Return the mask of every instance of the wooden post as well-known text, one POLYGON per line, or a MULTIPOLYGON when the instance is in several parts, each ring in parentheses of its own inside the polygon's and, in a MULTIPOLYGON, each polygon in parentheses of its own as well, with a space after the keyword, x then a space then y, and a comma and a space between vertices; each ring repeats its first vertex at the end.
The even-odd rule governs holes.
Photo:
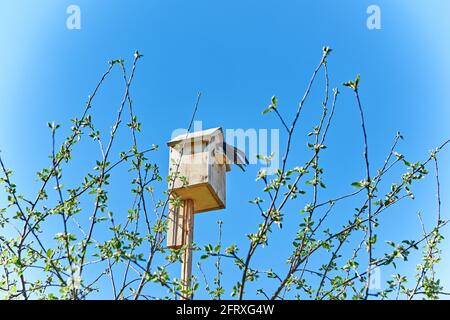
POLYGON ((183 226, 184 207, 180 207, 174 206, 171 202, 169 205, 168 223, 167 244, 168 248, 173 249, 180 249, 184 246, 183 239, 183 230, 184 224, 183 226))
MULTIPOLYGON (((183 242, 185 250, 183 252, 181 268, 181 273, 182 291, 187 292, 190 288, 191 284, 192 268, 192 249, 194 229, 194 204, 193 200, 188 199, 183 201, 183 242)), ((183 294, 180 300, 190 300, 193 296, 183 294)))

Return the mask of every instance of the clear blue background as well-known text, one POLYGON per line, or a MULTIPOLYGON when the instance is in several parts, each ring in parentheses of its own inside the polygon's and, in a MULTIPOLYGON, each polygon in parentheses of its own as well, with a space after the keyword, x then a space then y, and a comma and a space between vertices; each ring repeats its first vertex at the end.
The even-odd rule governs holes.
MULTIPOLYGON (((51 120, 62 124, 64 132, 68 133, 69 119, 79 115, 86 99, 111 58, 124 58, 130 64, 135 48, 145 55, 138 69, 132 91, 135 107, 143 124, 143 134, 139 137, 141 146, 159 144, 162 148, 151 156, 166 173, 168 156, 165 144, 174 129, 187 126, 198 90, 204 93, 196 120, 202 120, 204 128, 219 126, 226 128, 282 128, 272 115, 260 116, 273 94, 278 96, 281 112, 288 117, 292 115, 314 67, 320 59, 322 46, 327 45, 334 49, 329 61, 332 88, 362 73, 361 93, 366 112, 372 171, 381 166, 395 133, 400 129, 406 140, 399 149, 411 160, 424 160, 430 151, 450 135, 448 120, 450 57, 450 3, 444 0, 416 1, 407 0, 349 1, 130 1, 10 1, 0 0, 0 148, 4 159, 15 172, 16 182, 24 194, 33 195, 36 188, 34 172, 49 164, 50 136, 46 123, 51 120), (382 12, 382 30, 368 30, 366 8, 372 4, 380 5, 382 12), (81 30, 68 30, 66 9, 71 3, 81 7, 81 30)), ((364 178, 362 144, 357 110, 351 92, 341 88, 342 93, 323 162, 328 169, 324 178, 328 188, 323 198, 344 194, 352 190, 350 183, 364 178)), ((216 240, 216 219, 224 220, 224 245, 236 243, 246 250, 247 246, 245 234, 256 230, 258 211, 246 201, 261 194, 261 186, 253 183, 258 167, 252 165, 245 174, 235 168, 227 177, 227 209, 196 216, 195 241, 200 245, 216 240)), ((431 176, 417 188, 417 199, 397 206, 383 220, 379 242, 414 238, 421 232, 416 213, 421 209, 428 223, 432 223, 436 212, 434 180, 431 176)), ((288 209, 284 230, 275 232, 271 248, 261 249, 254 259, 254 264, 281 271, 290 248, 286 245, 295 233, 300 217, 298 212, 305 202, 299 201, 288 209)), ((107 132, 112 124, 123 90, 122 76, 116 71, 94 104, 97 125, 107 132)), ((299 166, 306 157, 305 136, 318 117, 324 84, 318 82, 296 136, 294 155, 299 166)), ((85 145, 77 153, 79 161, 72 165, 64 181, 67 187, 94 165, 95 146, 85 145)), ((130 179, 124 175, 118 177, 111 191, 111 208, 118 216, 126 210, 123 186, 130 179)), ((441 159, 443 214, 447 218, 449 180, 448 150, 441 159)), ((448 245, 445 241, 441 274, 448 285, 450 279, 445 271, 449 263, 448 245)), ((126 150, 129 133, 122 129, 115 151, 126 150)), ((238 274, 230 271, 225 275, 227 290, 238 280, 238 274)), ((413 278, 416 260, 400 269, 413 278)), ((338 218, 333 219, 336 229, 344 222, 338 218)), ((382 272, 382 281, 389 280, 390 272, 382 272)), ((253 297, 257 287, 249 286, 249 296, 253 297)), ((173 275, 178 277, 178 267, 173 267, 173 275)), ((356 205, 349 202, 347 209, 356 205)))

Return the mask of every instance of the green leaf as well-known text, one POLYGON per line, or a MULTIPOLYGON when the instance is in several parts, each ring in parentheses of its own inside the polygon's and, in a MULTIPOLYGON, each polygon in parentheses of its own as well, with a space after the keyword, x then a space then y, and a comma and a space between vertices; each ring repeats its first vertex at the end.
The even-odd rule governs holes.
POLYGON ((356 92, 357 90, 358 92, 358 88, 360 80, 360 74, 358 74, 355 80, 351 80, 347 82, 346 81, 343 85, 350 88, 356 92))
POLYGON ((272 109, 271 110, 270 106, 264 110, 263 111, 262 113, 263 115, 269 113, 272 109))
POLYGON ((276 109, 277 107, 278 100, 277 100, 276 96, 272 96, 271 100, 271 104, 265 109, 264 109, 262 113, 263 115, 268 113, 276 109))
POLYGON ((364 186, 363 182, 353 182, 351 185, 354 187, 359 188, 363 188, 364 186))
POLYGON ((278 107, 277 106, 278 101, 276 96, 272 96, 271 100, 272 104, 271 106, 274 108, 278 107))

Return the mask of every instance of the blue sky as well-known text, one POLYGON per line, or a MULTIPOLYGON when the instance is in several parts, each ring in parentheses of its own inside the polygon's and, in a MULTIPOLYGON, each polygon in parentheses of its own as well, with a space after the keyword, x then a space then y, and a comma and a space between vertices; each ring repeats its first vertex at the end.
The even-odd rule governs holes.
MULTIPOLYGON (((361 73, 361 94, 366 114, 373 169, 380 167, 396 132, 400 130, 406 138, 399 149, 411 159, 424 159, 430 150, 450 136, 449 117, 450 38, 446 36, 450 28, 450 4, 446 0, 409 1, 331 1, 149 1, 12 1, 0 0, 0 150, 9 167, 15 170, 15 178, 23 193, 33 194, 35 171, 48 164, 50 138, 46 122, 59 122, 67 133, 70 118, 78 116, 86 98, 110 59, 123 57, 130 64, 135 49, 139 49, 145 56, 137 72, 132 92, 134 102, 143 124, 142 145, 160 144, 161 149, 153 158, 166 173, 168 154, 165 144, 174 129, 187 126, 198 90, 204 93, 196 120, 203 120, 203 127, 244 128, 281 128, 272 115, 261 116, 272 95, 278 96, 281 113, 292 116, 313 69, 320 59, 322 47, 326 45, 334 49, 329 61, 331 86, 335 87, 361 73), (368 30, 366 8, 372 4, 380 5, 382 15, 382 30, 368 30), (81 30, 68 30, 66 9, 71 3, 81 7, 81 30)), ((362 141, 355 102, 351 93, 343 88, 324 161, 329 168, 324 178, 328 188, 325 195, 340 195, 352 190, 349 183, 363 178, 362 141)), ((247 201, 261 194, 261 186, 253 183, 258 167, 252 165, 246 173, 234 169, 227 177, 227 209, 196 216, 196 242, 201 245, 216 239, 216 232, 211 232, 218 218, 224 221, 224 244, 236 243, 246 249, 245 233, 255 231, 259 214, 247 201)), ((382 240, 413 238, 421 231, 415 214, 419 209, 427 216, 434 217, 436 209, 433 179, 427 179, 417 189, 417 198, 392 210, 382 229, 382 240)), ((289 251, 283 244, 294 234, 298 221, 298 206, 288 207, 292 214, 282 232, 275 232, 271 249, 262 249, 255 258, 255 264, 281 269, 289 251)), ((115 72, 95 104, 98 125, 107 131, 110 126, 123 92, 120 74, 115 72)), ((305 154, 305 134, 312 127, 323 92, 321 83, 316 86, 297 134, 293 153, 300 158, 305 154)), ((72 166, 67 176, 68 181, 92 164, 95 148, 86 146, 78 152, 79 161, 72 166)), ((446 167, 450 152, 444 152, 441 162, 444 215, 448 204, 449 172, 446 167)), ((121 188, 112 188, 112 207, 122 211, 121 188)), ((225 275, 228 286, 237 281, 236 272, 225 275)), ((403 271, 412 275, 416 263, 410 263, 403 271)), ((450 260, 448 250, 440 270, 445 270, 450 260)), ((126 148, 124 140, 118 140, 116 152, 126 148)), ((382 273, 382 281, 390 275, 382 273)))

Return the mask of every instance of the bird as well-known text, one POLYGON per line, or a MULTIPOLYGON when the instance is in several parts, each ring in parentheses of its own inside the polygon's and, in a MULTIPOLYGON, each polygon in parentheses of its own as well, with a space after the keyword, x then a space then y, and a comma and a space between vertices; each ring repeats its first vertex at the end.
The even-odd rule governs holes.
POLYGON ((236 164, 241 170, 245 172, 245 166, 249 164, 249 162, 247 158, 246 157, 244 152, 230 145, 225 142, 223 142, 221 147, 221 151, 225 157, 226 161, 226 163, 231 164, 236 164))

